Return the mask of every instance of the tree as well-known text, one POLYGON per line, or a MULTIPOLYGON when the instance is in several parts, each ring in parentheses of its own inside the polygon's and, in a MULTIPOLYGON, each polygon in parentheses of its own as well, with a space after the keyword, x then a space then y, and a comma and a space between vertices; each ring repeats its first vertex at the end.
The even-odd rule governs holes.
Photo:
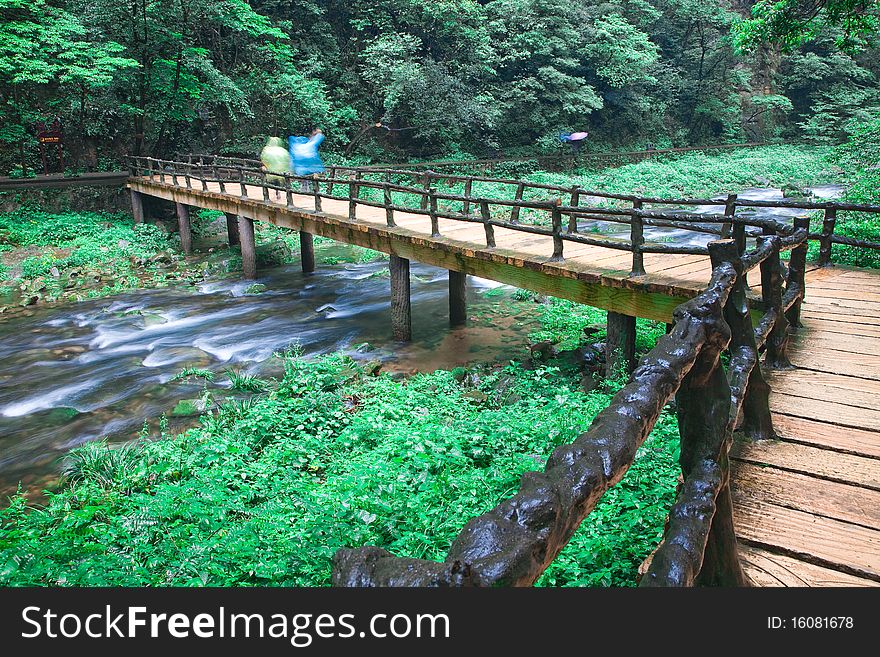
POLYGON ((764 41, 778 43, 787 51, 791 51, 815 39, 830 28, 837 28, 836 46, 844 50, 863 49, 880 30, 880 0, 759 0, 751 9, 751 18, 740 23, 736 29, 737 46, 743 50, 754 50, 764 41))

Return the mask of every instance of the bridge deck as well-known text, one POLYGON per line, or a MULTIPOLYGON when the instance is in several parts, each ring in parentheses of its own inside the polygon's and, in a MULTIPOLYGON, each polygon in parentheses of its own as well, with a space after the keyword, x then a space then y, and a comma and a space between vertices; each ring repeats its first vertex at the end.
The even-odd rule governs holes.
POLYGON ((370 248, 420 262, 479 276, 629 315, 670 322, 672 310, 683 301, 694 296, 704 288, 711 270, 708 256, 668 254, 644 254, 647 276, 629 277, 632 261, 631 252, 566 242, 563 262, 552 262, 553 243, 551 237, 499 227, 494 228, 496 248, 487 248, 482 224, 444 219, 439 219, 440 237, 432 237, 429 216, 397 211, 393 214, 396 227, 387 227, 385 209, 361 205, 357 206, 356 221, 348 220, 348 201, 322 199, 322 212, 317 214, 312 196, 293 194, 294 208, 287 208, 285 196, 264 201, 262 188, 256 185, 246 186, 248 197, 241 198, 238 183, 227 183, 227 194, 220 194, 219 183, 209 183, 207 191, 162 182, 156 176, 130 179, 129 187, 146 194, 194 206, 224 211, 370 248))
POLYGON ((780 441, 737 444, 732 472, 736 521, 747 572, 757 586, 880 586, 880 275, 876 272, 835 267, 808 272, 802 326, 788 350, 794 370, 770 372, 771 406, 780 441))

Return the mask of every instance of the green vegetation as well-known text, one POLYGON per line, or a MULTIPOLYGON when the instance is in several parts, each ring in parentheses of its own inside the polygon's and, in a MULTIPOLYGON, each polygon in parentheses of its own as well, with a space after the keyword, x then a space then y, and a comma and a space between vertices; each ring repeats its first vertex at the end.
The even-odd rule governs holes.
POLYGON ((134 225, 128 215, 85 212, 50 213, 28 207, 15 212, 0 214, 0 243, 5 247, 0 255, 8 263, 0 272, 4 283, 20 288, 23 305, 59 299, 74 300, 105 295, 146 286, 163 286, 170 280, 187 276, 187 272, 178 272, 176 266, 182 259, 176 244, 158 226, 151 224, 134 225))
POLYGON ((0 169, 22 175, 41 167, 32 124, 58 115, 64 120, 69 169, 112 167, 126 152, 163 156, 188 151, 256 155, 269 135, 301 134, 319 123, 327 135, 324 151, 337 163, 368 159, 390 161, 418 157, 567 152, 558 135, 566 131, 589 131, 588 150, 624 146, 676 146, 725 142, 809 138, 833 143, 842 139, 878 111, 877 0, 829 0, 820 3, 778 0, 720 5, 709 0, 615 0, 575 3, 564 0, 449 0, 427 3, 416 0, 248 2, 237 0, 184 0, 174 3, 59 0, 0 0, 0 117, 0 169))
POLYGON ((192 367, 186 367, 171 378, 171 381, 185 380, 191 377, 204 379, 207 382, 212 382, 216 375, 210 370, 192 367))
MULTIPOLYGON (((866 203, 880 206, 880 117, 860 127, 846 143, 836 149, 835 157, 846 172, 847 200, 857 203, 866 203)), ((880 214, 844 212, 839 214, 835 234, 880 243, 880 214)), ((832 261, 852 265, 880 268, 880 250, 871 250, 834 244, 832 251, 832 261)))
MULTIPOLYGON (((719 154, 705 153, 694 153, 648 160, 633 164, 596 171, 587 171, 573 180, 587 189, 624 194, 641 194, 669 198, 695 198, 710 197, 723 193, 735 193, 750 187, 781 187, 791 184, 802 187, 839 182, 840 168, 828 159, 830 149, 800 145, 782 145, 736 150, 719 154)), ((552 175, 542 174, 547 183, 552 180, 552 175)))

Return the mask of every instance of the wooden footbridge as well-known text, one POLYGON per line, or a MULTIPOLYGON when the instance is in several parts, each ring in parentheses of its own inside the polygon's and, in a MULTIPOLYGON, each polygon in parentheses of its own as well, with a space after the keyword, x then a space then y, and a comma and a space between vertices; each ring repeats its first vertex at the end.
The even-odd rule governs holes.
POLYGON ((375 547, 340 550, 334 560, 334 584, 348 586, 413 585, 530 585, 546 569, 605 492, 622 478, 664 408, 674 400, 679 422, 683 476, 659 548, 643 566, 642 586, 736 585, 789 586, 880 586, 880 274, 830 265, 832 244, 877 249, 880 245, 835 235, 838 212, 880 212, 880 207, 827 202, 744 200, 732 194, 722 199, 663 199, 611 194, 514 180, 387 168, 332 168, 322 177, 273 176, 252 161, 192 155, 176 161, 132 157, 129 181, 135 218, 143 221, 144 194, 176 203, 183 249, 191 251, 190 206, 226 212, 230 243, 241 242, 244 276, 256 277, 254 222, 263 221, 300 232, 303 270, 314 270, 313 234, 390 253, 392 332, 400 340, 410 339, 409 260, 449 269, 450 322, 466 322, 465 284, 468 273, 608 310, 608 364, 632 367, 636 316, 667 322, 668 334, 637 364, 628 383, 575 442, 556 448, 543 471, 524 474, 519 492, 464 527, 443 562, 401 558, 375 547), (688 246, 644 238, 652 227, 684 229, 710 235, 708 245, 688 246), (593 226, 624 223, 621 237, 600 235, 593 226), (809 241, 819 241, 819 263, 806 263, 809 241), (777 218, 757 217, 752 208, 785 208, 777 218))

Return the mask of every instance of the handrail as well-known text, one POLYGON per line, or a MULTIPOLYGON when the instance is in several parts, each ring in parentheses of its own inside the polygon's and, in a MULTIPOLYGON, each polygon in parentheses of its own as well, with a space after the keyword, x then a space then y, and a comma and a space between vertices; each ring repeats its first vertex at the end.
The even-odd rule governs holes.
POLYGON ((644 226, 667 227, 701 232, 723 238, 733 235, 741 255, 745 252, 747 239, 768 232, 786 237, 794 230, 790 223, 776 219, 737 215, 737 207, 780 207, 792 209, 825 209, 822 233, 810 233, 806 239, 820 242, 820 266, 830 263, 831 244, 880 249, 880 243, 834 235, 837 210, 851 210, 880 213, 880 206, 833 202, 755 201, 728 195, 726 199, 668 199, 596 192, 579 188, 498 178, 439 174, 435 172, 369 167, 331 166, 325 175, 302 176, 267 172, 257 160, 211 156, 189 156, 183 163, 146 157, 130 157, 132 175, 143 171, 165 183, 178 184, 180 177, 188 188, 196 181, 206 192, 208 183, 218 183, 222 193, 231 182, 245 198, 247 185, 260 185, 264 199, 268 202, 270 190, 285 194, 288 206, 293 207, 293 181, 309 181, 315 210, 320 212, 322 199, 345 201, 349 203, 349 217, 354 220, 358 204, 385 209, 389 226, 393 226, 395 211, 430 216, 433 236, 440 236, 438 220, 445 219, 483 224, 486 229, 486 246, 491 249, 494 239, 488 228, 497 227, 552 237, 554 244, 552 260, 564 260, 564 243, 571 242, 632 252, 631 277, 645 275, 644 253, 708 255, 707 247, 674 245, 644 240, 644 226), (584 235, 577 224, 581 218, 630 225, 629 240, 584 235), (482 194, 474 188, 484 182, 515 186, 514 199, 482 194), (724 207, 724 212, 693 214, 655 206, 697 206, 724 207), (629 202, 629 208, 581 203, 592 198, 629 202), (438 185, 463 182, 465 192, 460 194, 438 189, 438 185), (419 198, 417 208, 395 201, 394 194, 419 198), (364 197, 363 190, 381 191, 381 201, 364 197), (528 190, 540 194, 559 193, 555 198, 529 198, 528 190), (570 199, 570 204, 563 204, 563 194, 570 199), (567 220, 566 227, 559 224, 564 216, 567 220))

